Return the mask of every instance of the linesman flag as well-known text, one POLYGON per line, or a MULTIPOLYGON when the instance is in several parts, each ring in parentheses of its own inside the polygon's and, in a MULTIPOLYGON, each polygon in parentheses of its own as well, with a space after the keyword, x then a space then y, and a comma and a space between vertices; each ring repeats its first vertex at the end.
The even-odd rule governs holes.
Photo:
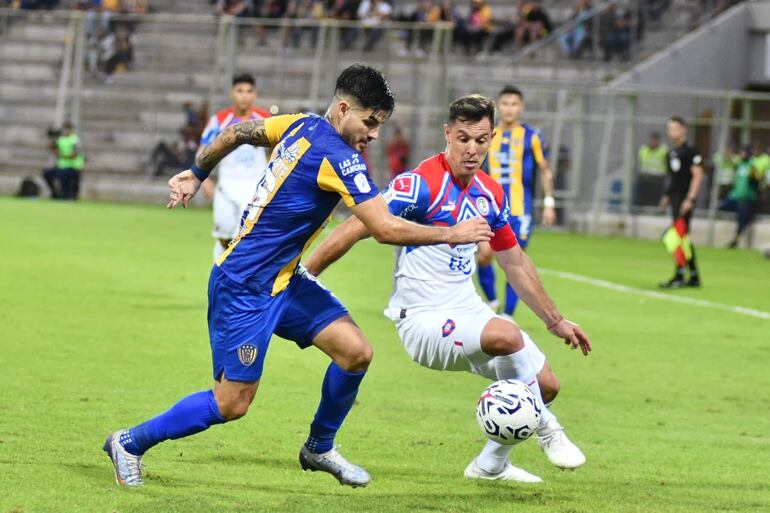
POLYGON ((682 217, 678 217, 674 222, 672 226, 665 231, 662 237, 662 241, 667 250, 672 256, 677 266, 682 267, 686 266, 692 257, 692 245, 688 233, 686 220, 682 217))

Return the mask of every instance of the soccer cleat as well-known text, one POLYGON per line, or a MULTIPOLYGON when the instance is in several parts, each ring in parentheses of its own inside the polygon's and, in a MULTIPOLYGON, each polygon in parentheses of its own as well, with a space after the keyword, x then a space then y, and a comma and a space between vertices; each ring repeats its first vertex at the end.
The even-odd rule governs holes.
POLYGON ((499 311, 500 305, 499 300, 495 299, 495 300, 488 301, 487 304, 491 310, 496 313, 499 311))
POLYGON ((660 283, 659 286, 660 288, 669 289, 675 289, 687 287, 687 283, 682 277, 676 276, 671 279, 665 282, 660 283))
POLYGON ((339 452, 336 447, 325 453, 318 454, 310 452, 304 444, 299 453, 299 461, 301 466, 304 471, 319 471, 326 472, 334 476, 341 484, 353 487, 365 487, 370 482, 371 478, 369 474, 362 468, 346 460, 339 452))
POLYGON ((564 428, 554 419, 549 421, 546 425, 537 429, 538 442, 541 448, 551 463, 556 466, 563 469, 575 469, 581 466, 585 463, 586 459, 584 455, 577 446, 570 441, 564 432, 564 428))
POLYGON ((695 288, 699 288, 701 287, 701 283, 698 276, 693 276, 687 281, 686 285, 689 287, 695 288))
POLYGON ((120 438, 125 430, 121 430, 114 433, 107 438, 104 444, 103 449, 111 460, 114 466, 116 483, 122 486, 133 487, 137 487, 144 484, 141 477, 142 469, 142 457, 134 455, 125 450, 120 443, 120 438))
POLYGON ((524 470, 514 466, 510 462, 506 462, 505 466, 502 471, 493 474, 482 469, 477 465, 476 458, 465 468, 464 477, 469 479, 498 480, 511 481, 527 483, 538 483, 543 482, 541 478, 535 475, 529 473, 524 470))

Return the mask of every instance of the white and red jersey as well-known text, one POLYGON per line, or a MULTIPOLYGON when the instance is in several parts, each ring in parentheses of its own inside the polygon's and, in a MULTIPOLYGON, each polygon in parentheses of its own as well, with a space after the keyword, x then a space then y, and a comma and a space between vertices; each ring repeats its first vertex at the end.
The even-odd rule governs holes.
MULTIPOLYGON (((399 174, 390 184, 384 195, 393 214, 424 225, 451 226, 467 219, 480 216, 486 219, 495 234, 490 242, 493 249, 499 251, 515 247, 518 242, 509 223, 510 211, 507 198, 501 186, 479 169, 468 186, 463 186, 453 176, 443 153, 424 160, 414 171, 399 174)), ((443 244, 431 246, 409 246, 400 249, 394 276, 394 289, 386 314, 390 319, 397 320, 404 308, 411 311, 432 310, 444 307, 453 310, 476 306, 477 296, 472 279, 476 267, 475 256, 477 244, 450 245, 443 244)))
MULTIPOLYGON (((267 164, 266 149, 243 144, 226 156, 217 166, 217 189, 220 189, 234 200, 238 201, 241 196, 251 196, 262 177, 267 164), (241 192, 245 187, 245 192, 241 192)), ((254 106, 246 118, 240 118, 235 115, 233 108, 227 108, 219 111, 211 117, 202 135, 200 142, 201 146, 210 144, 223 130, 240 122, 270 117, 269 113, 254 106)))

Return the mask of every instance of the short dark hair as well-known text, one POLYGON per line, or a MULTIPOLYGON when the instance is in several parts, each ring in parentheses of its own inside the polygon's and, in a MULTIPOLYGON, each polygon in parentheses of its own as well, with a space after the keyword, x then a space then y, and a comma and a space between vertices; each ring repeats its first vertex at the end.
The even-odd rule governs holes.
POLYGON ((685 121, 682 117, 678 116, 671 116, 669 119, 670 122, 674 122, 679 124, 685 127, 687 127, 687 125, 685 121))
POLYGON ((395 101, 394 96, 383 74, 373 67, 360 63, 356 63, 343 70, 337 79, 335 89, 335 96, 352 96, 364 109, 372 109, 385 112, 389 117, 395 107, 395 101))
POLYGON ((476 122, 480 121, 484 118, 488 118, 493 127, 495 123, 495 105, 492 100, 479 94, 471 94, 459 98, 455 100, 450 104, 449 109, 448 121, 450 125, 457 121, 466 122, 476 122))
POLYGON ((233 76, 232 83, 233 87, 239 84, 243 83, 252 85, 252 87, 256 85, 255 79, 253 75, 249 73, 242 73, 233 76))
POLYGON ((502 97, 502 96, 511 94, 519 96, 519 98, 523 100, 524 96, 521 90, 517 87, 509 84, 503 87, 501 91, 499 92, 498 97, 502 97))
POLYGON ((62 126, 62 129, 72 130, 73 128, 73 124, 70 122, 64 122, 62 126))

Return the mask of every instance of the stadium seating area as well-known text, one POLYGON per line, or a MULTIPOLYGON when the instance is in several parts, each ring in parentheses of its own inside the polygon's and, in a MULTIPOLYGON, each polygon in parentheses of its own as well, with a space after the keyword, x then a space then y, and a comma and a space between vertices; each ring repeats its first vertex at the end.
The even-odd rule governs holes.
MULTIPOLYGON (((242 26, 236 44, 234 64, 216 67, 220 26, 211 13, 212 7, 208 1, 155 0, 149 5, 154 13, 135 25, 133 64, 129 71, 108 79, 85 73, 79 91, 70 91, 70 98, 80 96, 80 125, 78 129, 88 153, 87 171, 91 177, 144 176, 149 152, 158 140, 173 140, 182 121, 182 105, 187 101, 197 104, 210 100, 214 107, 225 101, 222 71, 247 70, 257 73, 262 105, 278 105, 282 112, 307 107, 308 89, 313 70, 315 49, 282 47, 281 37, 271 37, 267 48, 258 46, 251 28, 242 26)), ((55 124, 53 117, 60 88, 73 82, 62 76, 65 43, 74 33, 71 23, 61 13, 35 12, 20 16, 6 12, 0 24, 0 124, 14 127, 0 135, 0 160, 4 176, 35 174, 50 161, 45 130, 55 124)), ((597 84, 615 75, 633 63, 603 63, 601 59, 574 61, 563 56, 556 41, 511 66, 511 55, 481 57, 452 54, 448 81, 462 84, 461 89, 489 90, 491 85, 511 81, 555 81, 582 84, 597 84)), ((400 54, 403 43, 395 30, 389 33, 376 56, 356 49, 339 55, 342 62, 365 59, 384 62, 396 92, 406 91, 427 58, 400 54)), ((672 27, 687 27, 692 19, 694 2, 679 0, 670 5, 666 23, 648 24, 635 57, 637 61, 668 43, 672 27)), ((573 4, 572 0, 549 0, 542 3, 557 24, 569 17, 573 4)), ((506 0, 490 0, 496 16, 512 16, 514 4, 506 0)), ((408 94, 401 94, 399 108, 407 112, 416 101, 408 94)), ((415 2, 400 2, 396 7, 407 13, 415 2)))

